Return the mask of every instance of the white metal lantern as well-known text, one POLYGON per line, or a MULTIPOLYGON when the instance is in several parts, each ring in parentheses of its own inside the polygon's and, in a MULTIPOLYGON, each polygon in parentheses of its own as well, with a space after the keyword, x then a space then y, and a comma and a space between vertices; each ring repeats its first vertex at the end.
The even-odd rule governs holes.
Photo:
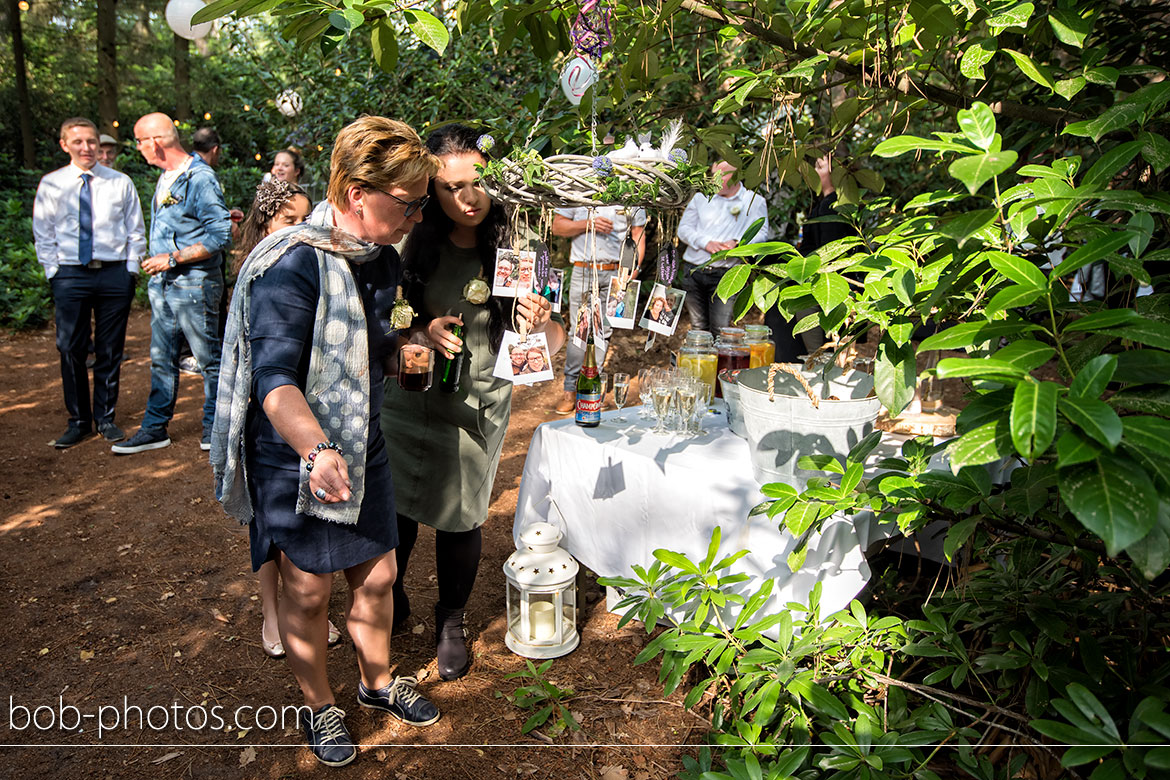
POLYGON ((548 522, 537 522, 527 526, 521 531, 517 549, 504 564, 503 568, 507 581, 506 603, 507 623, 506 645, 516 654, 530 658, 553 658, 567 654, 578 646, 580 638, 576 628, 577 608, 576 576, 580 567, 573 557, 558 546, 564 534, 548 522))
POLYGON ((170 0, 166 6, 164 13, 167 23, 176 35, 189 40, 195 40, 206 37, 212 30, 213 22, 208 22, 192 25, 191 20, 194 15, 205 6, 203 0, 170 0))

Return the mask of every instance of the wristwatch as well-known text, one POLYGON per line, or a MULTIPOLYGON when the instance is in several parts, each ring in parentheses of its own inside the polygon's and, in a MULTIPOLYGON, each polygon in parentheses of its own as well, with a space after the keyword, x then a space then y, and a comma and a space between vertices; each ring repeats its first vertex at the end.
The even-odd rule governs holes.
POLYGON ((177 253, 174 251, 168 252, 168 268, 173 269, 178 265, 177 253))

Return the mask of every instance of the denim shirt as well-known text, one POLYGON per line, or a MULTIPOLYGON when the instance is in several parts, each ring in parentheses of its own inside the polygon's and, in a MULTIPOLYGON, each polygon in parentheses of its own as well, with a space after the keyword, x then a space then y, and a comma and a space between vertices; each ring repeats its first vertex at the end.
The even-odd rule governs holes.
POLYGON ((157 197, 151 198, 150 253, 161 254, 202 243, 211 255, 207 259, 193 263, 186 263, 165 273, 173 275, 195 268, 202 269, 218 268, 231 241, 230 219, 221 186, 212 168, 196 155, 192 155, 192 162, 170 187, 171 198, 177 202, 164 206, 159 206, 157 197))

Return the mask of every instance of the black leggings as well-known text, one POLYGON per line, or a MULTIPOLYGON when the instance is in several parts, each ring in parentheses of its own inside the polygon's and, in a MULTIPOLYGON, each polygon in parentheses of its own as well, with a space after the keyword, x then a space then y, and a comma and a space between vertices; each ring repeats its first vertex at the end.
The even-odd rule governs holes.
MULTIPOLYGON (((467 604, 477 573, 482 547, 482 530, 478 527, 469 531, 457 532, 436 531, 436 571, 438 583, 438 606, 449 611, 463 610, 467 604)), ((418 522, 399 514, 397 518, 399 543, 396 549, 397 576, 394 588, 401 598, 405 596, 404 583, 410 556, 418 535, 418 522)))

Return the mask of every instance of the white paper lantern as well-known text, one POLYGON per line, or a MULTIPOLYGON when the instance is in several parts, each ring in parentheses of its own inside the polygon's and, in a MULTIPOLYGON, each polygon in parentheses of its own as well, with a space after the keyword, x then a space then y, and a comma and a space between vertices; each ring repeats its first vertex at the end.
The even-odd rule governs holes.
POLYGON ((578 646, 580 638, 576 629, 577 607, 576 576, 580 566, 570 554, 557 545, 564 535, 554 526, 545 522, 535 522, 521 530, 516 552, 511 555, 503 567, 507 582, 506 601, 507 630, 505 641, 509 649, 520 656, 543 659, 563 656, 578 646))
POLYGON ((279 111, 286 117, 294 117, 299 114, 303 107, 303 102, 301 97, 294 89, 285 89, 276 99, 276 105, 279 111))
POLYGON ((205 6, 203 0, 169 0, 165 9, 165 17, 168 24, 176 35, 189 40, 194 40, 206 37, 212 30, 213 22, 206 22, 191 26, 191 20, 194 15, 205 6))
POLYGON ((567 62, 561 73, 561 84, 563 92, 573 105, 579 105, 583 96, 589 87, 598 81, 599 75, 595 67, 588 59, 578 56, 567 62))

